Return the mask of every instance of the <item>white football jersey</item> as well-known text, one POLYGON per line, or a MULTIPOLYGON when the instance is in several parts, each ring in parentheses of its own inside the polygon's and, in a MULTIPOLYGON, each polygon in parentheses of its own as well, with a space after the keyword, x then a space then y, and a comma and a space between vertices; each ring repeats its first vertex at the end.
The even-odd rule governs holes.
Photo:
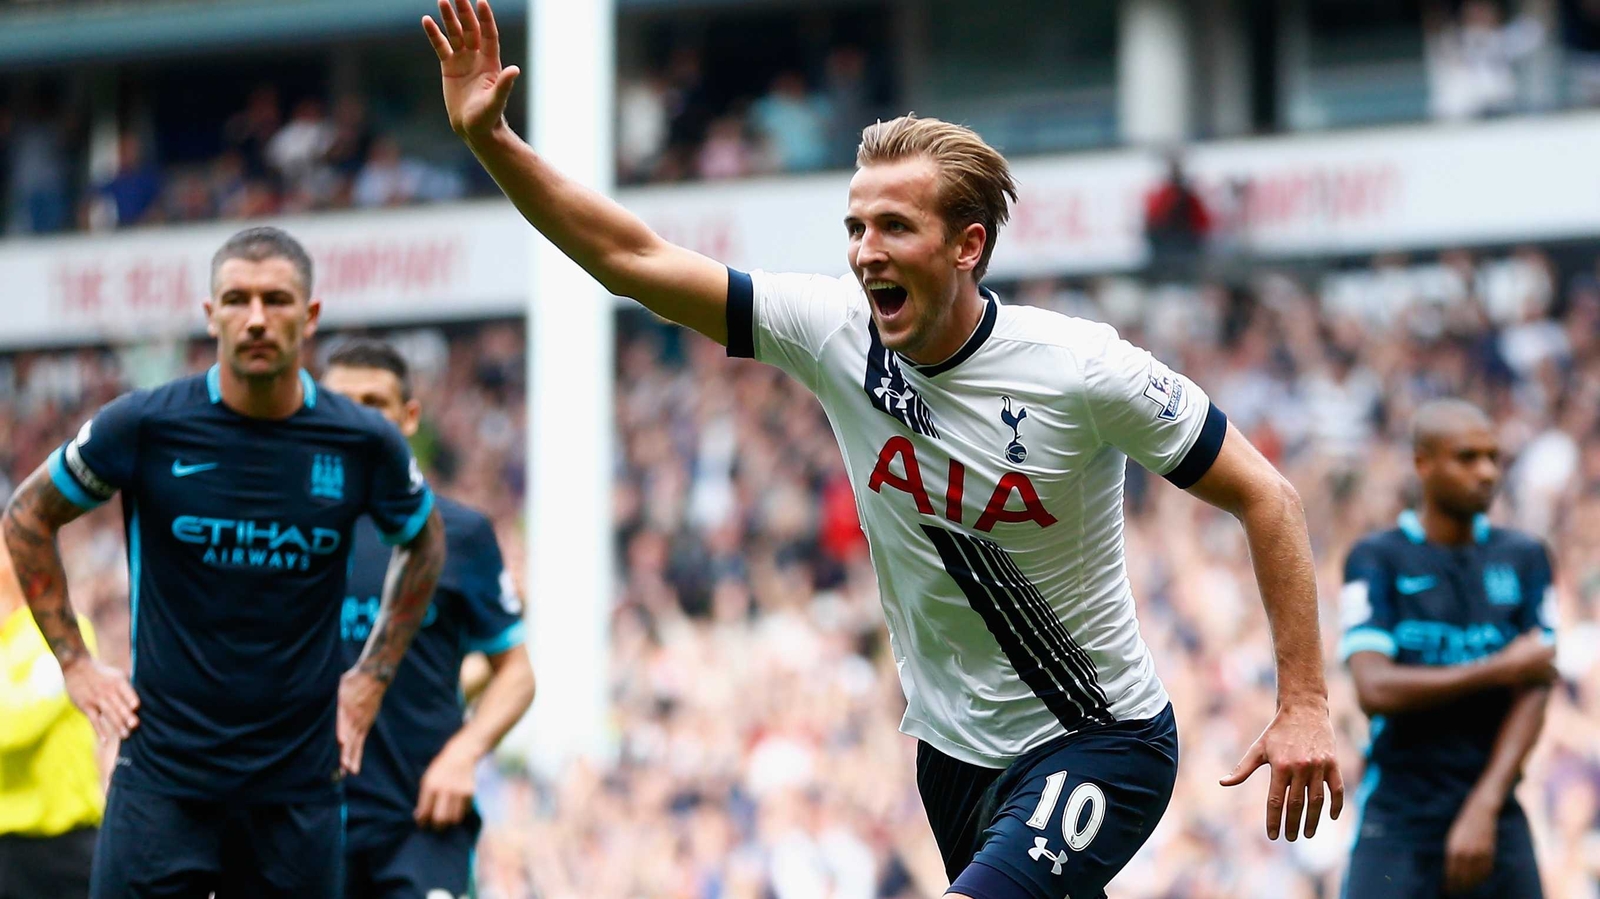
POLYGON ((853 278, 729 271, 729 353, 775 364, 807 385, 821 401, 842 451, 875 567, 892 647, 907 704, 901 730, 968 764, 997 767, 1059 736, 1100 723, 1154 717, 1169 703, 1139 630, 1124 561, 1122 505, 1126 457, 1186 488, 1203 474, 1220 451, 1227 421, 1196 385, 1120 338, 1111 326, 1025 306, 1005 306, 985 290, 986 310, 977 330, 954 357, 936 366, 917 366, 882 346, 863 290, 853 278))

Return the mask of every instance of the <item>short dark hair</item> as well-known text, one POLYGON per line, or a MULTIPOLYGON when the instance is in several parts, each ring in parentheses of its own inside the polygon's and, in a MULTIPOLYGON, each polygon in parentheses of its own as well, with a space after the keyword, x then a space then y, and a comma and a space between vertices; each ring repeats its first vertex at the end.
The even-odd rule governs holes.
POLYGON ((356 338, 343 343, 328 357, 327 368, 339 366, 354 368, 364 368, 384 370, 394 374, 400 385, 402 402, 409 402, 412 397, 409 367, 403 356, 391 345, 383 341, 369 338, 356 338))
POLYGON ((272 258, 281 258, 291 262, 299 276, 308 299, 312 293, 313 279, 313 263, 303 246, 293 237, 282 229, 270 226, 258 226, 239 231, 229 238, 213 255, 210 272, 214 290, 218 271, 222 264, 231 259, 240 259, 257 262, 272 258))

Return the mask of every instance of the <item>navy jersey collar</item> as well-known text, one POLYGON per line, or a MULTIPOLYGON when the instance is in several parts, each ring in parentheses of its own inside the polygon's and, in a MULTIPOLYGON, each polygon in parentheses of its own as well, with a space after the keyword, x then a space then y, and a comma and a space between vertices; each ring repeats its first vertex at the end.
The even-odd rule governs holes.
MULTIPOLYGON (((317 384, 308 371, 303 368, 298 372, 303 390, 303 406, 308 409, 315 408, 317 400, 317 384)), ((206 375, 206 383, 209 399, 212 404, 222 403, 222 393, 220 381, 220 363, 216 363, 208 371, 206 375)))
MULTIPOLYGON (((1399 514, 1397 526, 1414 545, 1425 545, 1427 540, 1424 528, 1416 511, 1408 508, 1399 514)), ((1487 542, 1490 534, 1491 526, 1487 515, 1480 513, 1473 518, 1473 536, 1475 543, 1481 545, 1487 542)))
POLYGON ((978 287, 980 295, 986 302, 985 309, 977 327, 960 349, 954 354, 942 362, 927 366, 919 365, 908 359, 905 360, 912 368, 925 377, 932 377, 950 370, 956 367, 976 353, 988 339, 994 330, 998 312, 998 301, 995 295, 986 288, 978 287))

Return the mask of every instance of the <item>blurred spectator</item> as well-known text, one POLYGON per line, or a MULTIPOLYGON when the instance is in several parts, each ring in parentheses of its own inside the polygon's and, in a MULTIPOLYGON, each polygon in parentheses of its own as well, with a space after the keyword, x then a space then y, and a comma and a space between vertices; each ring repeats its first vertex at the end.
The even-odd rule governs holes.
POLYGON ((825 63, 823 96, 830 115, 828 164, 845 167, 853 166, 862 130, 877 119, 867 77, 867 56, 859 47, 841 45, 830 52, 825 63))
POLYGON ((1585 106, 1600 105, 1600 0, 1559 0, 1560 22, 1567 74, 1567 100, 1574 105, 1585 106))
POLYGON ((1499 0, 1464 0, 1454 20, 1436 2, 1427 7, 1426 50, 1433 113, 1436 118, 1454 120, 1514 112, 1518 101, 1517 65, 1534 54, 1544 43, 1544 29, 1536 20, 1525 16, 1507 23, 1499 0))
POLYGON ((374 141, 367 161, 356 180, 352 195, 355 205, 364 207, 394 206, 407 204, 418 199, 428 174, 427 167, 421 163, 403 157, 398 142, 390 136, 381 136, 374 141))
POLYGON ((1144 231, 1150 248, 1152 268, 1163 276, 1189 271, 1197 263, 1212 227, 1212 217, 1204 201, 1190 183, 1183 168, 1181 157, 1175 153, 1169 156, 1167 175, 1145 198, 1144 231))
POLYGON ((259 178, 268 174, 267 147, 282 126, 282 116, 279 96, 276 88, 269 84, 256 88, 250 95, 244 108, 227 119, 222 130, 225 144, 238 153, 246 175, 259 178))
POLYGON ((205 221, 216 218, 217 210, 210 188, 203 175, 197 172, 189 171, 174 175, 164 198, 164 220, 175 223, 205 221))
POLYGON ((667 88, 663 77, 655 73, 648 73, 640 77, 627 79, 619 92, 617 114, 618 118, 617 149, 619 169, 618 176, 623 183, 644 180, 649 177, 665 146, 668 134, 667 88))
POLYGON ((781 170, 800 172, 819 169, 828 162, 828 142, 831 111, 829 102, 822 96, 809 93, 803 76, 794 70, 779 74, 773 81, 770 92, 752 106, 752 120, 755 127, 769 142, 775 163, 781 170))
POLYGON ((297 103, 292 118, 268 142, 265 149, 266 160, 282 179, 287 211, 297 211, 324 206, 331 198, 335 190, 334 175, 327 155, 334 145, 337 130, 327 118, 322 102, 315 98, 306 98, 297 103))
POLYGON ((89 216, 91 223, 102 223, 107 227, 129 227, 160 217, 161 209, 158 202, 162 193, 164 182, 163 172, 147 154, 142 139, 134 132, 123 132, 117 140, 117 166, 115 175, 107 181, 95 186, 95 194, 99 201, 91 206, 89 216))
POLYGON ((709 180, 736 178, 752 174, 756 169, 757 152, 747 137, 745 122, 741 116, 730 114, 717 119, 711 125, 705 141, 699 150, 696 161, 695 171, 698 177, 709 180))
POLYGON ((376 136, 369 121, 366 104, 361 97, 348 94, 340 97, 335 104, 333 114, 333 135, 325 159, 342 179, 352 180, 357 176, 368 159, 376 136))
POLYGON ((6 230, 12 233, 49 233, 65 229, 72 221, 72 208, 67 171, 69 160, 62 123, 39 97, 29 97, 10 120, 9 126, 0 121, 0 142, 6 146, 6 195, 10 201, 6 216, 6 230))

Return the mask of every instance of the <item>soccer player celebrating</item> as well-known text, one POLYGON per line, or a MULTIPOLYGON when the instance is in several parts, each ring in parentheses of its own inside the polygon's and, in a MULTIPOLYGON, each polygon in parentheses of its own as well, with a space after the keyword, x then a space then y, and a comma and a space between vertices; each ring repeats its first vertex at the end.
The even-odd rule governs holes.
POLYGON ((1552 569, 1547 549, 1534 537, 1490 526, 1486 517, 1500 479, 1499 450, 1492 423, 1479 409, 1460 400, 1440 400, 1418 409, 1413 425, 1415 464, 1422 488, 1421 509, 1402 513, 1396 528, 1368 536, 1349 551, 1341 600, 1345 632, 1341 647, 1371 726, 1366 772, 1357 793, 1358 823, 1346 894, 1363 899, 1405 899, 1451 895, 1499 899, 1537 899, 1542 893, 1527 820, 1512 793, 1526 757, 1539 736, 1555 668, 1552 569))
POLYGON ((95 856, 90 895, 98 899, 169 896, 336 897, 341 893, 342 775, 360 769, 363 742, 386 689, 427 609, 445 554, 443 524, 403 437, 382 416, 320 388, 301 367, 303 344, 316 330, 321 303, 312 296, 312 262, 294 238, 275 228, 252 228, 230 238, 213 256, 207 331, 217 340, 218 362, 206 373, 123 395, 103 408, 19 487, 6 510, 3 531, 32 614, 61 666, 68 694, 104 738, 122 738, 95 856), (90 657, 72 611, 55 532, 121 490, 127 538, 131 613, 131 679, 90 657), (395 565, 361 659, 340 676, 337 629, 353 526, 368 514, 395 550, 395 565))
MULTIPOLYGON (((449 555, 424 623, 394 679, 365 747, 361 773, 347 781, 349 817, 346 844, 346 899, 420 899, 441 893, 452 897, 471 895, 473 851, 481 824, 473 804, 475 766, 525 713, 534 696, 534 676, 524 644, 521 604, 503 563, 491 523, 483 514, 442 497, 438 499, 449 555), (459 684, 463 657, 468 651, 485 653, 492 673, 470 721, 463 726, 459 684)), ((380 413, 408 437, 416 434, 422 409, 412 394, 407 363, 393 347, 377 341, 355 341, 333 352, 322 380, 325 387, 380 413)), ((374 523, 363 518, 354 537, 349 583, 339 628, 346 664, 356 664, 379 609, 389 554, 374 523)))
POLYGON ((1309 541, 1297 493, 1190 381, 1119 338, 1110 326, 1002 303, 980 283, 1015 191, 1005 159, 965 127, 908 116, 865 129, 844 217, 849 277, 743 273, 664 241, 628 210, 558 174, 509 129, 502 114, 519 70, 501 65, 496 27, 488 2, 440 0, 439 21, 422 22, 441 63, 445 101, 452 125, 529 222, 607 288, 725 345, 732 356, 751 356, 786 370, 818 395, 837 435, 869 542, 907 707, 901 729, 919 740, 917 781, 956 896, 977 899, 1095 898, 1153 831, 1171 797, 1179 746, 1171 706, 1138 629, 1123 557, 1122 494, 1127 456, 1242 520, 1275 637, 1279 695, 1276 716, 1225 783, 1239 784, 1264 763, 1273 769, 1266 814, 1268 835, 1313 833, 1329 794, 1336 815, 1343 798, 1327 707, 1309 541))

